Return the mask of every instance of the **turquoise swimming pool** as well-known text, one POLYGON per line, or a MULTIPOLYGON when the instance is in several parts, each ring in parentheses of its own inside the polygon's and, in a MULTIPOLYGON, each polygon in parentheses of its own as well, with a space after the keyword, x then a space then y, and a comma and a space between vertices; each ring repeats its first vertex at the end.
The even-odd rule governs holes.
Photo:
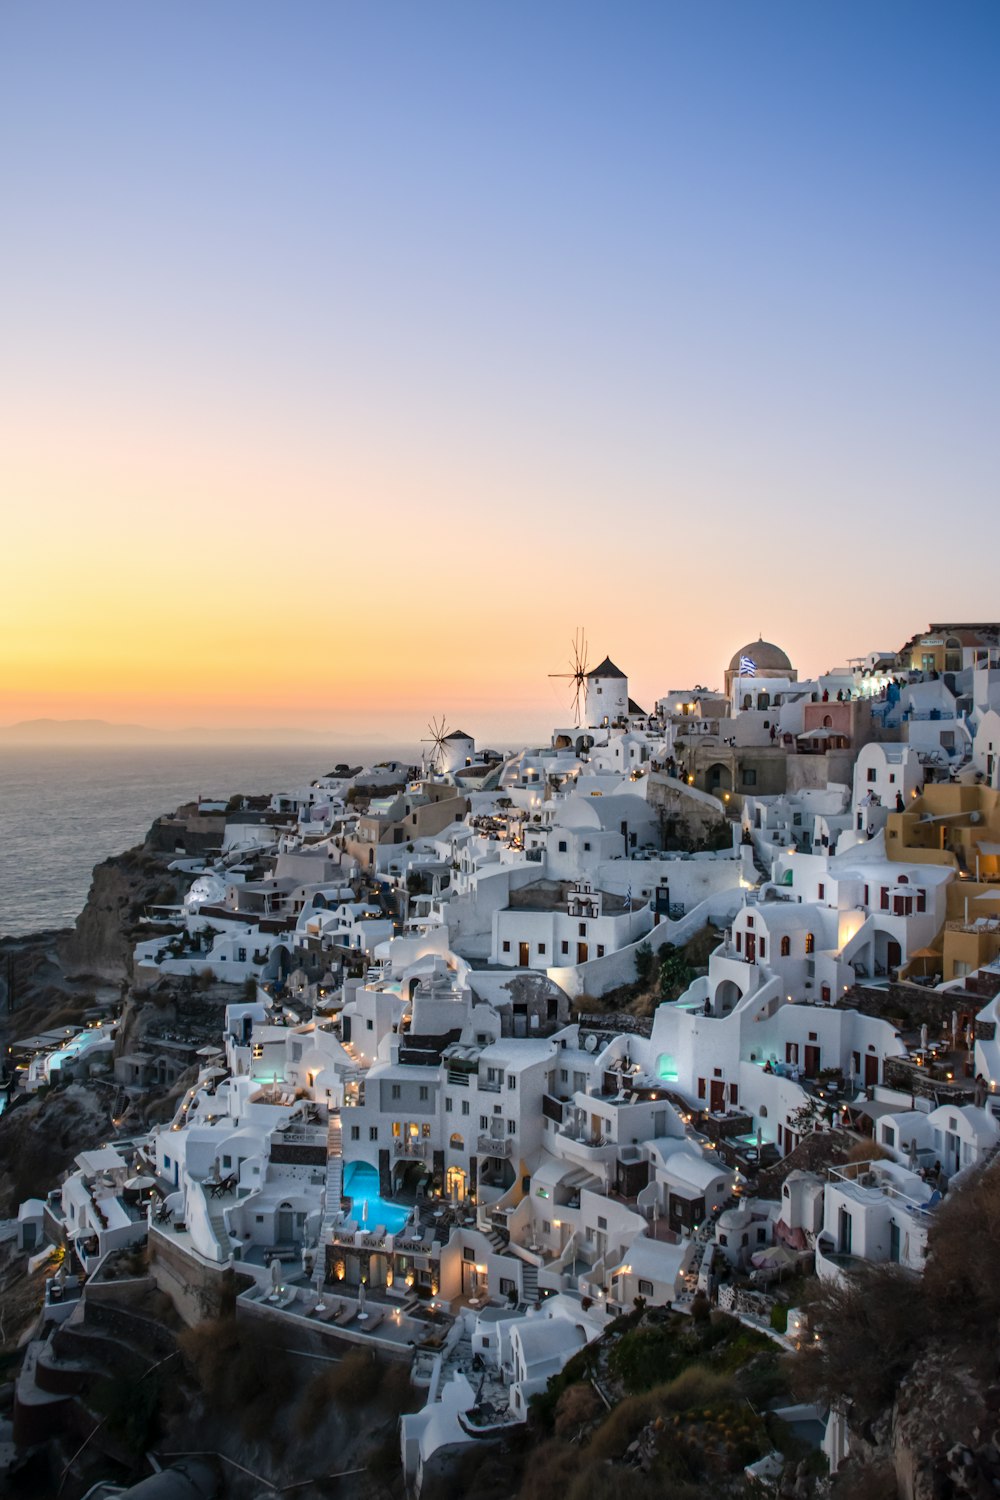
POLYGON ((401 1230, 409 1216, 411 1210, 383 1198, 379 1191, 378 1171, 368 1163, 356 1161, 347 1163, 344 1170, 344 1193, 352 1201, 352 1217, 361 1223, 363 1215, 362 1204, 367 1203, 367 1223, 372 1229, 383 1224, 390 1234, 396 1234, 401 1230))

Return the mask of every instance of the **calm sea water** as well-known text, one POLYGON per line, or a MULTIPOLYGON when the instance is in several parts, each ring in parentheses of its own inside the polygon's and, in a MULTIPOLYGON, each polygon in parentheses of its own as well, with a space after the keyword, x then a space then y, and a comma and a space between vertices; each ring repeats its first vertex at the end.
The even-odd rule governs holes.
POLYGON ((140 842, 155 818, 190 800, 287 789, 306 783, 342 762, 364 765, 395 756, 411 761, 415 748, 353 745, 336 748, 230 747, 0 748, 0 934, 15 935, 71 925, 86 900, 93 865, 140 842))

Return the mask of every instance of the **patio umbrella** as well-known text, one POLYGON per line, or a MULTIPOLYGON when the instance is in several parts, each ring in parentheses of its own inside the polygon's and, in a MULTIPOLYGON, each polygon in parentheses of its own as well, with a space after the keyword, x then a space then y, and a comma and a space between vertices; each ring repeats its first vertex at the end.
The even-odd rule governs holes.
POLYGON ((368 1315, 365 1310, 366 1292, 365 1284, 363 1281, 359 1283, 358 1296, 358 1316, 359 1320, 366 1320, 368 1315))
POLYGON ((274 1257, 271 1262, 271 1266, 272 1296, 276 1298, 281 1288, 282 1265, 279 1257, 274 1257))
POLYGON ((322 1255, 317 1258, 316 1269, 314 1275, 314 1280, 318 1299, 314 1311, 320 1312, 325 1310, 325 1305, 323 1301, 323 1291, 325 1280, 325 1269, 323 1264, 322 1255))
POLYGON ((777 1244, 766 1248, 752 1255, 751 1261, 755 1268, 765 1270, 773 1270, 780 1271, 788 1268, 796 1262, 796 1256, 784 1246, 777 1244))

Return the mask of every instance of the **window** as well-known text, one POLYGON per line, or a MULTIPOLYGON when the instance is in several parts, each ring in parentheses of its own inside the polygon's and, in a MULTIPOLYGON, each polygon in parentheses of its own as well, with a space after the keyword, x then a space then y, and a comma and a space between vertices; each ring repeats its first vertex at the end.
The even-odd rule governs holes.
POLYGON ((374 1142, 378 1140, 378 1127, 375 1126, 370 1127, 369 1135, 370 1141, 374 1142))
POLYGON ((357 1141, 360 1139, 360 1127, 357 1125, 351 1125, 351 1141, 357 1141))
POLYGON ((421 1085, 419 1089, 419 1100, 422 1102, 426 1102, 429 1098, 429 1086, 421 1085))
POLYGON ((578 926, 578 935, 581 937, 585 937, 587 933, 586 921, 581 921, 578 926))
POLYGON ((895 1131, 893 1127, 886 1124, 883 1128, 883 1141, 886 1146, 891 1148, 895 1148, 895 1131))
POLYGON ((748 929, 753 929, 755 925, 755 921, 753 915, 748 915, 746 919, 746 925, 748 929))
POLYGON ((824 899, 825 895, 825 887, 824 883, 819 883, 817 890, 818 899, 820 900, 824 899))
POLYGON ((812 954, 814 951, 815 943, 814 934, 807 931, 805 939, 805 951, 807 955, 812 954))
POLYGON ((551 1233, 551 1225, 549 1221, 543 1220, 542 1225, 543 1233, 547 1234, 551 1233))
POLYGON ((591 852, 591 842, 584 842, 583 848, 585 852, 591 852))
POLYGON ((699 1098, 704 1099, 706 1096, 706 1080, 703 1078, 699 1078, 697 1085, 697 1094, 699 1098))
POLYGON ((597 1228, 606 1232, 607 1226, 607 1222, 606 1217, 597 1216, 597 1228))
POLYGON ((735 938, 735 944, 737 955, 742 952, 742 933, 737 930, 735 938))
POLYGON ((877 779, 877 773, 875 768, 869 768, 867 771, 867 781, 870 783, 875 783, 877 779))
POLYGON ((421 1129, 422 1138, 426 1139, 429 1138, 431 1134, 431 1127, 429 1123, 423 1123, 421 1129))
POLYGON ((596 949, 597 957, 600 958, 605 955, 605 945, 601 944, 598 944, 596 949))
POLYGON ((916 908, 918 913, 926 912, 926 891, 922 889, 917 889, 916 894, 916 908))
POLYGON ((764 936, 761 936, 759 942, 759 955, 761 959, 766 959, 766 940, 764 936))
POLYGON ((561 953, 565 955, 569 953, 569 945, 568 941, 563 940, 565 941, 561 941, 561 953))
POLYGON ((502 947, 502 951, 505 953, 509 953, 511 949, 510 940, 503 940, 502 947))
POLYGON ((715 1068, 713 1071, 713 1076, 716 1078, 721 1078, 723 1075, 723 1070, 720 1068, 715 1068))
POLYGON ((224 1168, 231 1169, 232 1163, 232 1159, 230 1155, 224 1155, 222 1159, 222 1164, 224 1168))
POLYGON ((372 1018, 368 1018, 366 1022, 367 1030, 372 1032, 374 1029, 374 1024, 372 1018))
POLYGON ((245 963, 247 958, 247 949, 244 947, 238 947, 236 956, 238 963, 245 963))
POLYGON ((545 955, 546 951, 546 944, 543 942, 538 942, 538 953, 540 956, 545 955))
POLYGON ((484 1132, 488 1130, 489 1126, 489 1117, 484 1115, 480 1117, 480 1130, 484 1132))
POLYGON ((512 1074, 508 1074, 507 1081, 507 1086, 510 1091, 516 1088, 516 1076, 512 1074))
POLYGON ((560 840, 558 844, 558 852, 567 852, 567 842, 564 840, 560 840))
POLYGON ((514 1135, 516 1132, 516 1121, 510 1118, 507 1122, 507 1131, 508 1135, 514 1135))
POLYGON ((781 957, 790 957, 790 937, 786 935, 781 938, 780 947, 780 953, 781 957))
POLYGON ((743 773, 743 784, 747 787, 755 786, 757 783, 757 775, 755 769, 745 769, 743 773))
POLYGON ((652 1296, 654 1291, 653 1283, 647 1280, 639 1279, 638 1284, 639 1294, 645 1296, 652 1296))
POLYGON ((463 1116, 468 1116, 470 1112, 469 1100, 463 1100, 461 1103, 461 1112, 463 1116))
POLYGON ((451 1097, 445 1095, 445 1111, 449 1113, 453 1111, 453 1101, 451 1097))
POLYGON ((398 1083, 391 1086, 391 1100, 399 1100, 401 1097, 401 1087, 398 1083))

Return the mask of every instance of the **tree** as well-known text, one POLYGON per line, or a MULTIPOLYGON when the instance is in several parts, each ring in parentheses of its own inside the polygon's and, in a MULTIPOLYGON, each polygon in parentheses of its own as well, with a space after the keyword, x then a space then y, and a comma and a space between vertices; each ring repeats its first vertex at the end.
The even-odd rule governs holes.
POLYGON ((635 958, 637 982, 645 988, 650 984, 652 978, 654 965, 654 958, 651 946, 648 942, 641 942, 636 950, 635 958))

